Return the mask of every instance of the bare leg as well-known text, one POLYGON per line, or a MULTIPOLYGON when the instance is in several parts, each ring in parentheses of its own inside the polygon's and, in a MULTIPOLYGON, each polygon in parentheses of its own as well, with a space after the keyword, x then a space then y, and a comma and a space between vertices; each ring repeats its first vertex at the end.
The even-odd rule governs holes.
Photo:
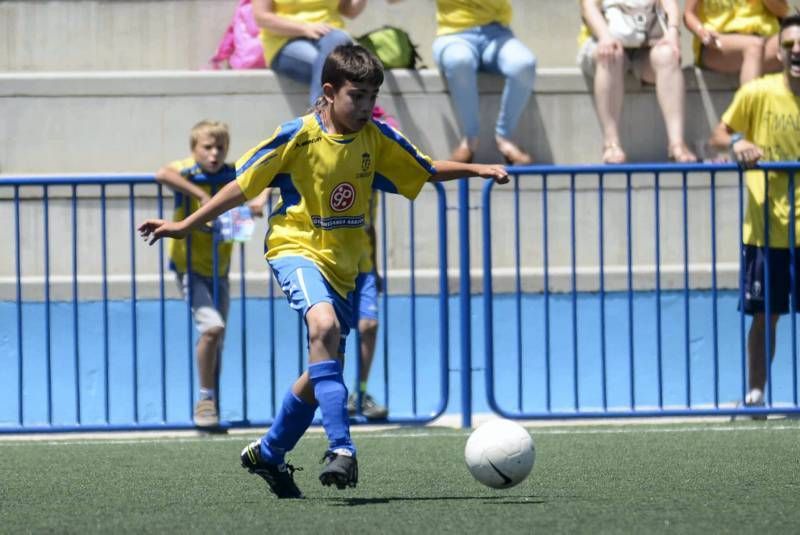
MULTIPOLYGON (((704 46, 702 52, 702 66, 714 71, 727 74, 739 74, 741 85, 760 76, 764 72, 765 40, 760 36, 737 34, 724 34, 719 37, 720 48, 713 46, 704 46)), ((777 54, 777 40, 775 54, 777 54)))
POLYGON ((622 110, 624 94, 624 58, 622 49, 608 61, 597 61, 594 82, 594 93, 598 117, 603 132, 604 146, 604 154, 603 158, 605 163, 621 163, 625 161, 625 155, 620 146, 619 126, 622 110))
POLYGON ((360 360, 361 364, 359 378, 359 383, 365 383, 368 379, 374 355, 376 343, 378 327, 378 321, 375 319, 361 319, 358 326, 359 330, 361 344, 360 351, 360 360))
POLYGON ((686 146, 684 139, 684 107, 685 91, 683 74, 680 67, 679 57, 676 51, 668 45, 662 44, 652 48, 649 55, 649 64, 644 67, 643 80, 655 82, 657 98, 663 115, 667 133, 670 157, 680 162, 691 162, 696 161, 696 157, 686 146))
POLYGON ((200 335, 196 347, 196 357, 198 370, 199 382, 201 388, 212 389, 216 390, 217 386, 217 374, 219 351, 224 334, 224 327, 212 327, 200 335))
MULTIPOLYGON (((758 389, 764 392, 766 381, 765 348, 766 322, 764 313, 753 315, 753 320, 749 331, 748 342, 749 390, 758 389)), ((780 316, 772 314, 771 318, 770 331, 770 364, 774 358, 775 352, 776 326, 780 316)))
MULTIPOLYGON (((312 306, 306 314, 306 322, 308 326, 309 338, 309 364, 331 360, 343 360, 343 356, 338 355, 340 330, 333 306, 324 302, 312 306)), ((304 401, 310 404, 317 404, 314 393, 314 389, 307 370, 295 382, 292 387, 292 392, 304 401)))

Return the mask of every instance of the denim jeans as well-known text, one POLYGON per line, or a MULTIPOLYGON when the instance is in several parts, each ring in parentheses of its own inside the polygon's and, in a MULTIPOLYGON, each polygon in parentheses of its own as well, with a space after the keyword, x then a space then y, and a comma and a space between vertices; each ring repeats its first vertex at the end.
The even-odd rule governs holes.
POLYGON ((509 28, 498 23, 493 23, 483 26, 471 28, 462 32, 440 36, 433 42, 433 57, 447 81, 452 101, 463 130, 462 135, 468 138, 477 138, 479 131, 479 114, 477 72, 482 71, 503 75, 506 79, 495 129, 496 134, 508 139, 515 129, 531 95, 535 79, 536 57, 513 34, 509 28))
POLYGON ((286 43, 272 59, 270 68, 277 73, 301 82, 310 83, 310 103, 312 107, 322 92, 321 85, 322 68, 327 57, 333 49, 340 45, 352 43, 352 39, 346 32, 339 30, 333 30, 316 41, 304 38, 295 38, 286 43))

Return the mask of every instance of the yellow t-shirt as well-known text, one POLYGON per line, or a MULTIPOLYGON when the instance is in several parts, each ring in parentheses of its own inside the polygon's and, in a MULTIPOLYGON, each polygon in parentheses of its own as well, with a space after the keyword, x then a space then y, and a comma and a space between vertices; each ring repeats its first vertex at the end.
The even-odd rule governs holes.
MULTIPOLYGON (((782 72, 751 81, 738 90, 731 104, 722 117, 722 121, 735 131, 744 135, 746 139, 758 145, 764 152, 764 161, 797 161, 800 156, 800 97, 794 95, 786 85, 782 72)), ((769 172, 769 247, 789 248, 788 229, 790 213, 788 190, 788 175, 783 172, 769 172)), ((746 214, 743 229, 743 239, 745 244, 765 246, 763 210, 765 196, 763 171, 753 170, 747 172, 745 178, 748 196, 746 214)), ((795 212, 800 220, 800 174, 795 174, 795 212)), ((800 238, 800 225, 796 225, 796 238, 800 238)))
MULTIPOLYGON (((323 23, 339 29, 344 29, 344 22, 339 12, 339 0, 273 0, 274 14, 293 21, 307 23, 323 23)), ((279 50, 292 38, 274 34, 262 28, 260 33, 264 54, 265 61, 268 67, 279 50)))
POLYGON ((442 35, 460 32, 474 27, 483 26, 495 22, 507 26, 511 24, 512 10, 510 0, 437 0, 437 35, 442 35))
MULTIPOLYGON (((704 27, 722 33, 731 33, 750 34, 764 36, 770 36, 778 33, 780 26, 778 18, 766 8, 762 0, 701 0, 698 4, 697 16, 704 27)), ((701 42, 696 35, 693 40, 693 48, 696 63, 700 60, 701 42)))
MULTIPOLYGON (((213 276, 213 235, 210 224, 200 230, 193 230, 188 238, 181 240, 170 239, 168 248, 171 268, 180 273, 187 273, 187 261, 191 261, 191 272, 207 277, 213 276), (189 257, 187 260, 187 250, 191 244, 189 257)), ((212 175, 206 174, 199 166, 192 157, 170 163, 169 167, 177 171, 185 178, 194 183, 211 196, 226 184, 235 179, 235 170, 232 166, 227 164, 218 172, 212 175)), ((175 204, 173 220, 179 221, 199 208, 199 201, 193 197, 187 196, 180 192, 175 192, 175 204)), ((218 275, 223 276, 227 275, 229 267, 232 249, 232 243, 219 242, 218 247, 218 275)))
POLYGON ((310 114, 281 125, 272 136, 249 151, 237 163, 237 180, 246 198, 253 198, 268 186, 280 189, 280 200, 270 216, 270 227, 265 240, 267 260, 291 256, 301 256, 314 262, 331 286, 344 298, 353 290, 363 254, 369 247, 365 228, 374 188, 414 199, 424 184, 435 172, 430 159, 389 126, 372 120, 357 133, 346 135, 328 134, 316 114, 310 114))

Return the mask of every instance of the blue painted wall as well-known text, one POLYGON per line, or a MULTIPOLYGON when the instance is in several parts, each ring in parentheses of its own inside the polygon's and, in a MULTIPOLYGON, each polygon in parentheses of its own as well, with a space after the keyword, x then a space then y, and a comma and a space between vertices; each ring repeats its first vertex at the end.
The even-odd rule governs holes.
MULTIPOLYGON (((137 406, 139 422, 189 422, 191 417, 192 337, 196 337, 184 302, 166 301, 163 320, 167 327, 162 353, 162 321, 159 301, 140 301, 136 306, 136 336, 134 336, 132 302, 118 301, 107 303, 108 347, 106 351, 103 302, 80 302, 77 312, 77 344, 79 360, 76 364, 74 310, 71 303, 50 303, 51 420, 58 426, 78 423, 76 393, 80 394, 80 423, 131 423, 137 406), (138 392, 134 405, 134 337, 136 341, 138 392), (109 386, 106 407, 106 369, 109 386), (167 408, 162 416, 162 395, 167 408)), ((733 402, 742 396, 743 336, 735 291, 718 294, 718 363, 714 355, 711 293, 693 291, 688 303, 689 331, 687 344, 685 300, 679 291, 661 295, 661 363, 664 405, 686 406, 688 392, 693 407, 714 402, 714 369, 719 371, 719 402, 733 402)), ((242 301, 233 300, 223 362, 221 406, 223 419, 240 420, 245 416, 255 423, 272 419, 273 400, 280 399, 302 365, 305 341, 298 317, 281 298, 273 301, 274 329, 270 319, 270 300, 249 298, 245 303, 246 324, 242 322, 242 301), (274 392, 270 381, 272 365, 275 369, 274 392), (246 371, 246 389, 242 389, 244 366, 246 371)), ((389 325, 388 400, 393 416, 429 415, 440 404, 439 306, 436 297, 419 296, 416 302, 416 348, 412 347, 409 297, 390 297, 388 312, 381 310, 382 329, 389 325), (412 379, 416 360, 416 413, 412 404, 412 379)), ((603 406, 600 300, 599 294, 579 294, 576 299, 577 347, 573 344, 573 300, 570 294, 550 295, 550 397, 553 410, 572 410, 576 403, 584 410, 603 406)), ((658 362, 655 293, 639 292, 630 301, 625 293, 605 294, 605 339, 606 403, 611 408, 631 405, 629 302, 632 306, 633 394, 638 408, 658 405, 658 362)), ((495 384, 498 404, 507 411, 537 412, 546 408, 544 296, 537 294, 522 297, 521 368, 517 358, 518 329, 513 295, 497 295, 494 302, 495 384), (521 407, 517 378, 522 384, 521 407)), ((22 308, 23 422, 27 425, 48 423, 46 306, 42 303, 25 303, 22 308)), ((19 360, 16 303, 0 301, 0 425, 17 425, 19 408, 19 360)), ((778 352, 773 370, 773 402, 792 402, 797 377, 790 345, 792 323, 785 318, 779 325, 778 352)), ((473 297, 473 411, 486 412, 483 309, 482 296, 473 297)), ((450 398, 447 412, 460 413, 458 299, 450 298, 450 398)), ((388 399, 383 383, 384 357, 380 335, 369 390, 381 400, 388 399)), ((354 385, 353 341, 351 337, 346 377, 349 385, 354 385)))

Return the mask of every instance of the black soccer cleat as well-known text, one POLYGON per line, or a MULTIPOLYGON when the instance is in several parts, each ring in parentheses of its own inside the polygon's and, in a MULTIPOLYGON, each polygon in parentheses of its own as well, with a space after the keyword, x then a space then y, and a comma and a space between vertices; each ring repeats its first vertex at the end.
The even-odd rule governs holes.
POLYGON ((343 454, 338 454, 329 450, 324 454, 322 462, 326 463, 319 477, 321 483, 325 486, 335 485, 340 490, 349 487, 356 487, 358 480, 358 465, 355 456, 343 454))
POLYGON ((293 473, 303 468, 295 468, 291 465, 286 463, 278 465, 262 461, 260 455, 260 439, 249 444, 242 450, 241 457, 241 461, 242 467, 255 474, 263 478, 267 483, 271 492, 281 499, 285 498, 292 499, 305 498, 300 490, 296 485, 293 478, 293 473))

